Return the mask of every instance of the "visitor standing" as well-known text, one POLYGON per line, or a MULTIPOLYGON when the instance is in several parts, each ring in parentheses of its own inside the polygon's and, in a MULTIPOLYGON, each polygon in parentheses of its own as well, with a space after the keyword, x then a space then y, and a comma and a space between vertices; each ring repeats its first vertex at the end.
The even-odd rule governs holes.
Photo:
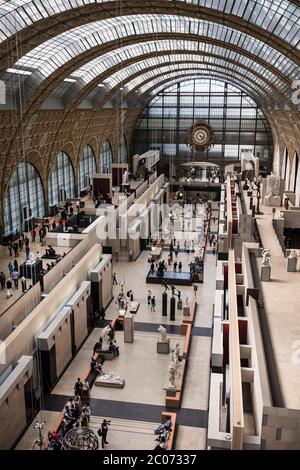
POLYGON ((151 305, 152 294, 151 290, 148 290, 147 301, 148 305, 151 305))
POLYGON ((6 277, 3 271, 1 272, 0 273, 0 283, 3 291, 5 289, 6 277))
POLYGON ((156 303, 156 299, 154 295, 151 299, 151 312, 155 312, 156 303))
POLYGON ((21 278, 21 281, 22 293, 25 293, 26 291, 26 279, 23 275, 21 278))
POLYGON ((9 240, 8 247, 9 252, 9 256, 12 257, 12 244, 11 240, 9 240))
POLYGON ((31 232, 32 243, 35 243, 36 235, 36 231, 34 228, 31 232))
POLYGON ((101 427, 98 432, 102 439, 102 448, 104 448, 104 444, 108 444, 107 440, 108 428, 109 424, 110 426, 111 421, 104 419, 101 425, 101 427))
POLYGON ((14 251, 15 257, 19 257, 18 249, 19 247, 17 242, 14 242, 12 246, 14 251))
POLYGON ((19 280, 19 275, 18 271, 14 270, 12 273, 12 278, 14 282, 14 284, 16 288, 17 290, 19 286, 19 284, 18 286, 19 280))
POLYGON ((179 272, 181 273, 182 271, 182 262, 180 261, 178 265, 179 272))
POLYGON ((8 264, 9 275, 11 276, 14 269, 14 268, 13 264, 10 260, 8 264))
POLYGON ((7 282, 6 283, 7 294, 7 298, 11 297, 13 295, 12 292, 12 282, 11 278, 8 278, 7 282))

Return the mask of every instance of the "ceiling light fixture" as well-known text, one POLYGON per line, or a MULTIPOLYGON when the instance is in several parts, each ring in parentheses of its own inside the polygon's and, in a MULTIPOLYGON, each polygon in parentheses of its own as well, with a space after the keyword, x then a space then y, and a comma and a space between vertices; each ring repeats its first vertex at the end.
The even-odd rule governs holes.
POLYGON ((23 75, 30 75, 33 73, 30 71, 23 70, 19 69, 9 68, 6 71, 9 73, 11 73, 23 75))

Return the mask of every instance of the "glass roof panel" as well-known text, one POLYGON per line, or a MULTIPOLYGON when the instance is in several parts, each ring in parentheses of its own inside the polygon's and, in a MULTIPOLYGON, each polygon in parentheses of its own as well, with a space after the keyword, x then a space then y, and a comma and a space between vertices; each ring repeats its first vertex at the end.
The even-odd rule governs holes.
MULTIPOLYGON (((79 78, 86 84, 90 83, 94 79, 112 67, 117 65, 131 58, 138 57, 144 54, 154 54, 166 51, 178 51, 182 49, 181 57, 172 55, 168 56, 168 61, 182 60, 183 54, 191 60, 190 53, 195 52, 217 55, 227 60, 236 62, 254 71, 258 74, 263 76, 274 84, 284 92, 289 92, 287 84, 283 83, 278 77, 258 63, 245 56, 225 48, 208 44, 192 41, 162 40, 157 41, 151 41, 139 44, 135 44, 120 48, 99 57, 85 64, 79 69, 72 73, 70 77, 79 78)), ((235 65, 231 63, 230 67, 234 69, 235 65)), ((204 60, 209 61, 206 55, 204 60)), ((197 55, 193 56, 197 61, 197 55)), ((211 59, 215 61, 216 59, 212 57, 211 59)))
MULTIPOLYGON (((216 66, 212 66, 188 64, 175 65, 171 67, 163 67, 155 69, 151 71, 146 72, 130 81, 126 86, 127 89, 131 90, 139 86, 139 91, 142 93, 150 87, 148 83, 156 83, 155 80, 161 81, 167 79, 170 75, 181 74, 180 69, 186 69, 187 73, 195 73, 206 72, 210 75, 213 75, 215 73, 220 73, 228 76, 233 78, 235 83, 239 80, 239 76, 234 74, 229 70, 216 66), (152 80, 145 85, 140 85, 147 80, 152 80), (162 76, 157 77, 158 73, 162 76)), ((245 88, 251 90, 257 90, 258 94, 267 97, 267 94, 272 92, 272 89, 267 86, 263 86, 267 93, 262 93, 262 85, 259 80, 253 82, 250 78, 245 77, 245 79, 243 79, 243 83, 245 83, 245 88)))
MULTIPOLYGON (((287 0, 258 0, 260 1, 248 0, 178 0, 183 2, 203 7, 219 12, 223 12, 237 16, 252 24, 259 26, 265 30, 287 42, 294 47, 300 48, 300 30, 299 26, 300 18, 300 8, 287 0)), ((15 33, 43 18, 89 4, 99 4, 108 3, 113 0, 0 0, 0 43, 15 33)), ((149 24, 142 25, 146 30, 149 24)), ((192 25, 194 30, 196 25, 192 25)), ((218 34, 222 34, 220 30, 218 34)))
MULTIPOLYGON (((187 81, 193 72, 189 71, 180 71, 182 72, 171 73, 162 77, 157 77, 140 88, 142 93, 146 94, 149 89, 150 95, 154 97, 162 90, 169 86, 173 83, 175 84, 182 80, 187 81), (182 78, 186 75, 186 78, 182 78)), ((236 85, 242 90, 246 92, 250 96, 251 96, 254 102, 257 103, 259 102, 258 96, 259 90, 254 84, 252 91, 247 90, 244 86, 237 83, 236 85)), ((234 83, 236 79, 231 77, 227 70, 226 73, 215 72, 214 76, 226 81, 230 81, 234 83)), ((199 74, 199 71, 195 71, 195 74, 199 74)), ((204 78, 203 74, 201 73, 200 77, 204 78)))
MULTIPOLYGON (((110 76, 103 82, 111 87, 117 86, 130 77, 130 76, 141 72, 141 76, 131 81, 131 82, 125 86, 130 90, 134 88, 150 74, 161 73, 175 70, 181 67, 191 68, 195 68, 199 67, 203 70, 210 71, 217 69, 227 69, 228 65, 227 61, 222 59, 217 59, 210 57, 206 57, 202 58, 189 54, 183 55, 175 55, 171 56, 159 56, 140 61, 119 70, 110 76), (154 72, 142 72, 149 67, 155 67, 154 72), (157 67, 158 65, 162 65, 168 60, 172 63, 163 67, 157 67), (184 61, 184 64, 173 64, 177 61, 184 61), (201 64, 201 62, 205 62, 205 64, 201 64)), ((232 75, 237 75, 237 79, 241 79, 246 78, 258 84, 262 90, 266 90, 268 92, 274 97, 275 93, 274 89, 263 80, 259 78, 250 71, 242 68, 238 66, 230 67, 232 75)), ((288 93, 288 87, 285 91, 288 93)))
POLYGON ((298 72, 298 68, 295 63, 271 47, 256 39, 245 34, 222 25, 207 22, 203 20, 189 19, 176 16, 162 15, 137 15, 114 18, 90 23, 63 33, 37 47, 21 58, 15 65, 24 68, 37 69, 45 78, 68 61, 98 45, 104 44, 113 40, 121 40, 128 36, 128 31, 135 36, 147 32, 153 34, 155 40, 156 34, 167 32, 177 34, 183 33, 190 35, 193 30, 201 37, 224 40, 230 45, 235 46, 253 54, 268 62, 287 76, 295 76, 298 72))

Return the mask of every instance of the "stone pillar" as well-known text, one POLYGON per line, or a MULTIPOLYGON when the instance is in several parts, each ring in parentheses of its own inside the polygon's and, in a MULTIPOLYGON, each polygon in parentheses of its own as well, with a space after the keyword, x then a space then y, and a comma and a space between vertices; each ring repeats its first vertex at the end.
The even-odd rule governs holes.
POLYGON ((162 295, 162 314, 163 316, 167 316, 167 307, 168 297, 167 292, 164 292, 162 295))

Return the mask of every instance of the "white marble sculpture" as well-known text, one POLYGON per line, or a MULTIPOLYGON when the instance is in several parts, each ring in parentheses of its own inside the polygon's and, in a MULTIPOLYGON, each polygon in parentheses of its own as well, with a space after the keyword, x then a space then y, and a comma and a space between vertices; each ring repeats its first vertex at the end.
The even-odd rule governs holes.
POLYGON ((97 380, 98 384, 99 382, 106 383, 111 383, 120 384, 124 381, 123 380, 120 376, 116 376, 112 373, 106 373, 102 372, 98 377, 97 380))
POLYGON ((102 339, 102 345, 101 350, 104 351, 108 351, 109 349, 110 342, 110 338, 109 334, 111 329, 110 325, 107 325, 102 331, 100 335, 100 343, 102 339))
POLYGON ((127 170, 125 170, 122 177, 122 184, 124 185, 128 184, 128 174, 127 170))
POLYGON ((167 332, 166 328, 161 325, 160 325, 158 329, 158 331, 160 334, 160 342, 167 342, 168 340, 167 336, 167 332))
POLYGON ((189 297, 187 296, 185 300, 185 304, 187 308, 189 305, 189 297))
POLYGON ((297 258, 297 251, 295 249, 291 249, 293 250, 290 250, 290 254, 289 254, 288 258, 292 259, 297 258))
POLYGON ((180 354, 180 344, 177 342, 175 346, 175 350, 174 351, 176 359, 176 365, 178 365, 180 354))
POLYGON ((272 174, 267 179, 267 191, 266 198, 269 199, 275 197, 279 197, 280 195, 280 179, 279 177, 272 174))
POLYGON ((176 355, 174 350, 172 349, 170 353, 170 365, 174 365, 175 369, 177 365, 177 360, 176 355))
POLYGON ((175 377, 176 369, 174 365, 175 364, 170 364, 168 369, 169 373, 169 388, 174 388, 176 387, 175 382, 175 377))
POLYGON ((271 254, 269 249, 264 249, 262 253, 263 259, 263 261, 262 266, 267 267, 271 266, 270 265, 270 262, 271 254))

